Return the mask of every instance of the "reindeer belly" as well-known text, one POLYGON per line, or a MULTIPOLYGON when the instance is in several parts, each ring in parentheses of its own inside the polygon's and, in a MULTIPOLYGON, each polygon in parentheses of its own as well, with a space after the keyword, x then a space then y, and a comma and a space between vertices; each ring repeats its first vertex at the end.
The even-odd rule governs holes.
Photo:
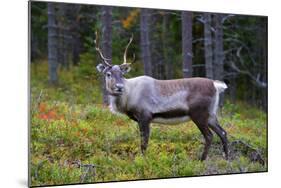
POLYGON ((189 121, 190 119, 190 117, 188 116, 182 116, 182 117, 166 118, 154 118, 152 121, 152 123, 168 124, 174 125, 172 124, 177 124, 189 121))
POLYGON ((170 124, 176 124, 188 121, 190 118, 186 109, 177 109, 168 111, 163 112, 155 113, 154 112, 152 121, 153 123, 170 124))

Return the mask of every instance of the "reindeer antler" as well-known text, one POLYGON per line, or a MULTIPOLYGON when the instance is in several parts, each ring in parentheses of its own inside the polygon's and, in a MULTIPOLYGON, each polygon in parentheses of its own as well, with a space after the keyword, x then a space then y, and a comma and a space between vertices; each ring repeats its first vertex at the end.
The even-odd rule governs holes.
POLYGON ((127 63, 127 61, 126 56, 127 58, 127 52, 128 48, 133 40, 133 33, 132 36, 130 38, 129 42, 126 46, 124 54, 124 59, 123 64, 128 64, 128 65, 132 64, 135 60, 135 54, 133 54, 133 61, 131 63, 127 63))
POLYGON ((105 65, 106 63, 106 65, 111 67, 112 65, 107 61, 110 61, 110 59, 104 57, 101 50, 98 45, 98 41, 99 43, 98 38, 98 33, 96 30, 95 35, 96 37, 94 41, 95 45, 95 48, 96 50, 99 54, 104 63, 105 65))

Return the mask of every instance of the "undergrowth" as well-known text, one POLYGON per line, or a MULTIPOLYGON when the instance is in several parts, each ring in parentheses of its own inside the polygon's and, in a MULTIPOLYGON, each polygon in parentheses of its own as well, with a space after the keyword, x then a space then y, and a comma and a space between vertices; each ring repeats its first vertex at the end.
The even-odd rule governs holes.
MULTIPOLYGON (((203 149, 204 140, 197 127, 191 122, 172 126, 152 124, 151 134, 147 152, 145 156, 141 155, 139 145, 139 131, 136 123, 123 115, 113 115, 106 106, 101 105, 101 98, 100 78, 96 76, 94 66, 84 67, 72 67, 69 71, 63 70, 59 71, 60 79, 59 84, 55 86, 50 86, 47 81, 47 62, 31 64, 31 123, 30 127, 31 145, 31 186, 58 184, 70 184, 82 182, 98 182, 172 177, 249 172, 258 172, 267 171, 267 163, 263 164, 252 160, 246 155, 238 151, 227 162, 223 156, 222 148, 219 138, 215 135, 207 160, 202 162, 199 159, 203 149)), ((260 152, 264 160, 267 161, 267 113, 241 102, 233 103, 226 101, 219 115, 221 125, 227 131, 230 144, 233 140, 241 140, 260 152)))

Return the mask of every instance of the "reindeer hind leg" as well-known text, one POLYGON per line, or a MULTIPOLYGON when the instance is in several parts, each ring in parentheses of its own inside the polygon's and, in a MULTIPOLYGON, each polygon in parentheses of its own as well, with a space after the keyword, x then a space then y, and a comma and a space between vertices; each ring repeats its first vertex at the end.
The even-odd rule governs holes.
POLYGON ((207 157, 208 152, 212 142, 213 135, 208 126, 208 117, 207 112, 205 113, 198 113, 194 112, 190 117, 191 117, 192 121, 196 124, 200 131, 203 135, 205 140, 205 144, 203 154, 202 152, 201 160, 205 160, 207 157))
POLYGON ((220 126, 218 121, 216 117, 212 117, 211 122, 210 120, 208 124, 209 126, 220 138, 223 145, 224 153, 225 151, 225 157, 227 161, 228 157, 228 145, 227 134, 225 130, 220 126))

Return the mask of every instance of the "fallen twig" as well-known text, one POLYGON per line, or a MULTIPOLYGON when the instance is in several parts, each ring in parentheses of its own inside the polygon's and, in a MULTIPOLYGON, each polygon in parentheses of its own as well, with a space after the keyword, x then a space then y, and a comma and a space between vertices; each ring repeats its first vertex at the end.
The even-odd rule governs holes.
POLYGON ((100 165, 90 164, 82 164, 80 160, 76 161, 75 161, 71 164, 76 164, 78 168, 79 168, 83 170, 83 174, 80 177, 80 183, 86 182, 85 181, 87 178, 92 176, 95 180, 96 172, 96 167, 101 167, 100 165))

